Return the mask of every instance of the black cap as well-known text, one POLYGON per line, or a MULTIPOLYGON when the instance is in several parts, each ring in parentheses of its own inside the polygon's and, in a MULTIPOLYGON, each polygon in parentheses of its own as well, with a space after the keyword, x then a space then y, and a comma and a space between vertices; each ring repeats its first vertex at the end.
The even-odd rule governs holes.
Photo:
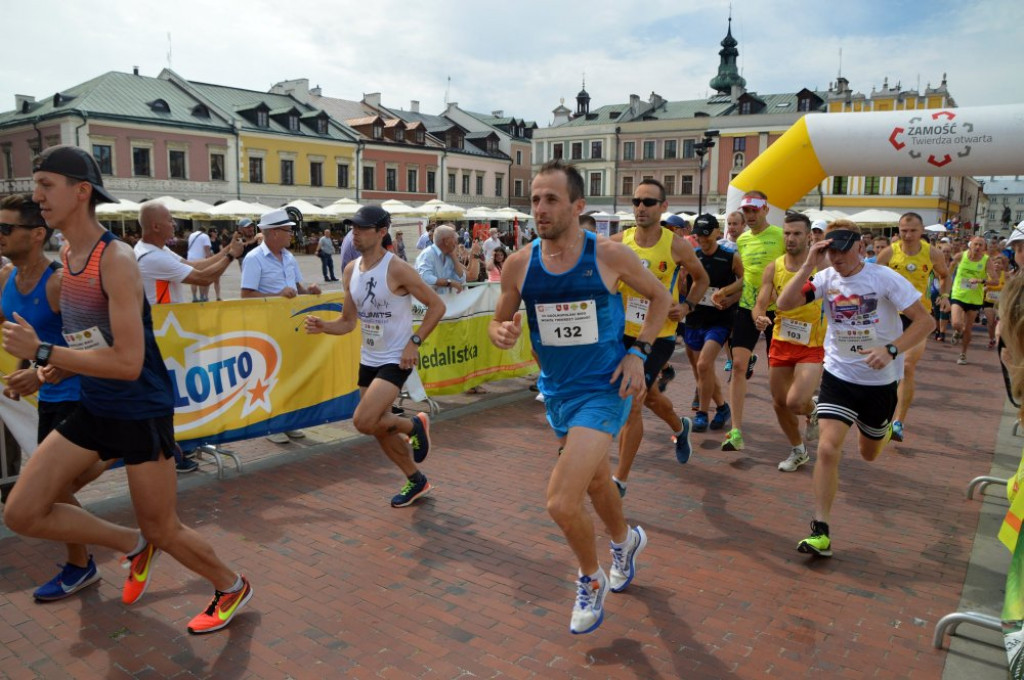
POLYGON ((701 236, 710 236, 715 230, 719 228, 719 224, 717 219, 714 215, 708 214, 702 214, 695 219, 694 224, 694 234, 701 236))
POLYGON ((357 227, 367 228, 390 227, 391 221, 391 217, 390 213, 379 206, 368 205, 362 207, 350 218, 344 220, 343 225, 347 226, 350 225, 357 227))
POLYGON ((93 188, 93 193, 99 196, 95 203, 115 203, 119 201, 104 189, 100 168, 93 156, 83 149, 75 146, 65 145, 60 145, 46 148, 36 158, 33 163, 33 172, 49 172, 62 175, 74 179, 90 183, 93 188))
POLYGON ((848 230, 838 229, 826 234, 824 238, 830 242, 828 248, 842 252, 850 250, 853 246, 861 241, 861 234, 848 230))

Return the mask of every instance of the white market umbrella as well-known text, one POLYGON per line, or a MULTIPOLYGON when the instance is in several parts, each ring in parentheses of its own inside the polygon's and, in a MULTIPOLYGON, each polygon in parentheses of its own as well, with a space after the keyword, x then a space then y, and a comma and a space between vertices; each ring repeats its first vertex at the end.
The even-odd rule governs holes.
POLYGON ((159 203, 168 209, 172 216, 190 218, 199 211, 195 210, 193 206, 189 205, 187 202, 172 196, 161 196, 146 202, 159 203))
POLYGON ((243 217, 252 218, 263 214, 273 209, 268 206, 264 206, 257 203, 250 203, 236 199, 234 199, 215 206, 206 213, 215 219, 234 219, 243 217))
POLYGON ((848 218, 857 224, 897 224, 901 215, 895 212, 876 209, 871 208, 855 213, 848 218))
POLYGON ((96 216, 102 219, 108 219, 122 216, 129 217, 136 217, 141 205, 127 199, 121 199, 115 203, 104 203, 96 205, 96 216))
POLYGON ((413 214, 429 217, 440 220, 472 219, 464 217, 467 209, 446 203, 438 199, 432 199, 415 208, 413 214))
POLYGON ((402 201, 392 199, 381 202, 381 207, 393 216, 398 215, 416 215, 420 214, 418 211, 402 201))
POLYGON ((488 221, 498 219, 495 215, 495 211, 485 206, 478 206, 466 210, 463 216, 463 219, 468 220, 479 220, 488 221))
POLYGON ((187 199, 184 203, 197 215, 205 216, 209 210, 213 208, 213 205, 196 199, 187 199))
POLYGON ((325 208, 322 208, 302 199, 297 199, 288 203, 286 207, 289 206, 296 208, 302 213, 304 219, 324 217, 328 217, 329 215, 325 208))
POLYGON ((932 224, 924 227, 925 231, 935 233, 947 233, 948 231, 944 224, 932 224))
POLYGON ((520 211, 509 206, 506 206, 495 210, 496 219, 509 220, 518 219, 521 221, 532 219, 532 215, 520 211))

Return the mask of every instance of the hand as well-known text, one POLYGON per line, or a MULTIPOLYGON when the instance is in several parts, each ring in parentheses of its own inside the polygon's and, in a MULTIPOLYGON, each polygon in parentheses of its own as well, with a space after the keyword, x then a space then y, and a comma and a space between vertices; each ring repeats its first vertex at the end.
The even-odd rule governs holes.
POLYGON ((508 321, 500 322, 494 332, 494 336, 492 339, 495 345, 501 349, 506 350, 512 349, 517 342, 522 332, 522 312, 516 312, 512 320, 508 321))
POLYGON ((711 302, 716 308, 720 310, 724 308, 724 304, 726 299, 725 290, 720 288, 713 293, 711 297, 711 302))
POLYGON ((227 251, 233 258, 237 259, 241 257, 244 250, 245 245, 240 236, 236 236, 228 246, 227 251))
POLYGON ((34 360, 40 343, 35 331, 31 325, 16 311, 13 315, 15 321, 5 321, 2 326, 3 348, 10 354, 20 359, 34 360))
POLYGON ((40 382, 44 382, 50 384, 56 384, 73 375, 73 372, 50 365, 43 367, 37 367, 37 376, 40 382))
POLYGON ((278 293, 279 296, 287 298, 292 298, 296 297, 297 293, 296 289, 289 286, 287 286, 278 293))
POLYGON ((410 340, 403 350, 400 360, 400 367, 407 370, 414 368, 418 365, 419 355, 419 348, 410 340))
POLYGON ((306 287, 306 293, 316 295, 320 295, 321 291, 320 287, 315 283, 306 287))
POLYGON ((475 256, 480 254, 482 247, 481 242, 478 240, 472 244, 471 251, 471 255, 475 256))
POLYGON ((323 333, 325 332, 324 321, 320 318, 314 315, 310 315, 305 318, 305 332, 310 335, 323 333))
POLYGON ((28 396, 39 390, 40 383, 35 369, 30 368, 16 370, 7 376, 6 381, 7 385, 4 389, 4 395, 10 398, 16 400, 23 396, 28 396))
MULTIPOLYGON (((669 307, 668 318, 673 321, 680 322, 684 316, 683 311, 684 305, 680 302, 674 300, 669 307)), ((686 308, 689 309, 688 305, 686 308)))
POLYGON ((631 395, 638 400, 643 400, 646 392, 646 384, 644 372, 644 362, 638 355, 627 352, 613 374, 610 383, 614 383, 621 377, 619 392, 621 399, 631 395))
POLYGON ((456 292, 460 292, 464 289, 464 285, 460 282, 456 280, 449 280, 449 287, 453 288, 456 292))
POLYGON ((950 312, 951 304, 948 296, 940 297, 939 302, 939 310, 944 313, 950 312))
POLYGON ((757 314, 754 319, 755 326, 760 333, 772 325, 772 322, 770 318, 762 314, 757 314))
POLYGON ((871 369, 879 370, 889 365, 894 360, 886 347, 882 346, 860 350, 859 353, 865 356, 865 361, 871 369))
POLYGON ((812 268, 820 270, 829 267, 826 252, 832 241, 826 237, 822 240, 812 244, 809 249, 805 265, 811 265, 812 268))

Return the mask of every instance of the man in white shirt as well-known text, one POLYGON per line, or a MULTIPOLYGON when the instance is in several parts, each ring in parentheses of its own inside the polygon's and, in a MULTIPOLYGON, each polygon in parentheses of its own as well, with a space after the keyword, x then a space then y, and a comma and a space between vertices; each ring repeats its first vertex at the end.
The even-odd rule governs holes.
POLYGON ((489 238, 483 242, 482 249, 485 261, 490 261, 492 258, 494 250, 503 245, 498 236, 498 230, 492 227, 489 231, 489 238))
MULTIPOLYGON (((206 259, 213 255, 212 248, 212 244, 209 236, 201 227, 197 227, 195 231, 190 235, 188 240, 187 259, 191 261, 197 261, 206 259)), ((192 291, 193 302, 199 301, 204 302, 208 301, 209 285, 191 285, 192 291)))
POLYGON ((221 276, 231 262, 241 256, 243 248, 241 240, 236 237, 229 246, 221 249, 220 253, 195 260, 186 261, 165 245, 167 241, 174 233, 175 224, 169 210, 160 203, 151 201, 141 204, 138 217, 142 230, 141 238, 134 247, 135 256, 142 276, 145 294, 150 304, 180 303, 189 301, 184 284, 207 287, 221 276))

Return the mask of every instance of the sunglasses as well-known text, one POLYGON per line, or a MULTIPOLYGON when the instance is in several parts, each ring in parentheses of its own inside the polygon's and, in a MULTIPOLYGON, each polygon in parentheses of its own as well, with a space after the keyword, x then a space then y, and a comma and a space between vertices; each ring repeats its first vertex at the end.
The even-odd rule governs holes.
POLYGON ((659 199, 649 198, 633 198, 632 201, 633 206, 637 207, 641 205, 641 203, 646 207, 653 207, 663 202, 659 199))
POLYGON ((46 225, 29 225, 5 223, 0 223, 0 234, 7 236, 11 234, 14 228, 32 229, 44 227, 46 225))

